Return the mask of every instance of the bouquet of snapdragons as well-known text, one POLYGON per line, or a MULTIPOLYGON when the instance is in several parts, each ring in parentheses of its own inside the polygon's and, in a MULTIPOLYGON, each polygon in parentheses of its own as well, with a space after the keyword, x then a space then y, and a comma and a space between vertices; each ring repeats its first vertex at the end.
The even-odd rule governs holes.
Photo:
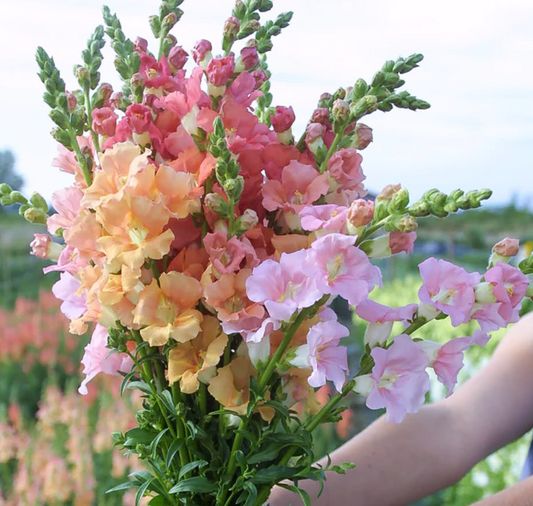
MULTIPOLYGON (((297 140, 291 131, 295 116, 291 107, 274 106, 266 57, 274 38, 289 24, 292 13, 282 13, 274 21, 261 19, 272 7, 272 0, 238 0, 223 29, 222 52, 214 52, 211 42, 200 39, 189 55, 170 32, 182 16, 180 0, 164 0, 149 25, 160 46, 152 53, 145 39, 128 40, 116 15, 103 8, 104 26, 97 27, 74 71, 80 89, 68 91, 52 58, 40 47, 36 56, 60 152, 53 164, 73 176, 72 185, 53 193, 54 215, 38 193, 28 199, 5 184, 0 187, 3 205, 20 204, 20 213, 31 223, 46 224, 49 234, 36 234, 32 254, 56 261, 44 271, 60 271, 60 279, 52 288, 75 335, 94 328, 82 362, 86 376, 79 391, 86 394, 87 384, 97 373, 123 374, 122 391, 139 390, 144 398, 135 429, 113 435, 116 446, 146 462, 146 471, 135 472, 117 490, 137 488, 137 502, 149 495, 149 505, 262 505, 276 483, 300 494, 307 505, 311 499, 297 484, 306 479, 323 481, 328 471, 342 473, 353 464, 314 466, 313 431, 322 424, 339 420, 344 396, 353 391, 366 396, 370 409, 386 409, 389 420, 397 422, 420 408, 429 389, 428 367, 452 392, 467 347, 486 343, 488 333, 515 320, 531 279, 507 262, 518 246, 510 239, 496 246, 487 272, 481 275, 432 257, 421 264, 420 302, 394 308, 379 305, 368 296, 383 285, 380 270, 371 260, 413 250, 418 217, 446 215, 477 206, 492 193, 486 190, 446 194, 433 189, 413 204, 401 185, 389 185, 373 200, 366 195, 360 153, 372 140, 372 130, 360 121, 371 113, 395 108, 426 109, 430 104, 402 90, 405 74, 417 67, 423 55, 387 61, 368 83, 360 78, 354 85, 322 95, 303 135, 297 140), (368 324, 360 370, 348 372, 347 348, 340 343, 349 333, 329 306, 336 296, 343 297, 368 324), (480 330, 442 345, 417 339, 414 332, 430 320, 446 318, 456 325, 477 319, 480 330), (115 53, 115 66, 124 84, 120 92, 99 80, 106 35, 115 53), (337 391, 324 406, 316 402, 315 391, 330 381, 337 391), (404 332, 392 337, 393 322, 404 322, 404 332)), ((533 272, 533 260, 525 260, 524 272, 533 272)))

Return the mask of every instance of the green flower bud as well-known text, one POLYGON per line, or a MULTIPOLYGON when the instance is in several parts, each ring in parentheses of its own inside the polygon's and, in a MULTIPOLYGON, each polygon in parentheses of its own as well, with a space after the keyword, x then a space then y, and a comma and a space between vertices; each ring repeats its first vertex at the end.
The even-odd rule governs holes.
POLYGON ((30 203, 35 207, 45 212, 45 213, 48 212, 48 205, 46 201, 38 192, 34 192, 31 196, 30 199, 30 203))
POLYGON ((47 214, 40 210, 32 207, 31 207, 24 212, 24 217, 28 222, 36 224, 46 224, 48 218, 47 214))
POLYGON ((380 71, 378 71, 374 76, 371 84, 372 88, 375 88, 380 86, 384 83, 385 79, 386 76, 384 72, 380 71))
POLYGON ((353 119, 357 120, 370 113, 375 111, 378 106, 378 101, 376 97, 372 95, 366 95, 354 104, 353 102, 351 107, 353 119))
POLYGON ((0 202, 2 206, 9 206, 15 204, 9 195, 2 195, 0 198, 0 202))
POLYGON ((393 195, 390 203, 389 208, 390 213, 395 214, 401 212, 405 210, 409 203, 409 193, 407 189, 401 188, 393 195))
POLYGON ((153 15, 149 17, 149 23, 153 33, 156 38, 160 38, 161 28, 161 24, 160 20, 158 16, 153 15))
POLYGON ((245 16, 246 12, 246 6, 242 0, 236 0, 235 5, 233 10, 233 14, 240 20, 245 16))
POLYGON ((85 90, 89 89, 90 85, 90 73, 88 69, 80 65, 74 66, 74 74, 81 88, 85 90))
POLYGON ((11 200, 15 203, 23 204, 27 204, 28 200, 18 191, 12 191, 10 195, 11 200))
POLYGON ((32 207, 28 204, 23 204, 25 205, 21 205, 19 209, 19 215, 23 217, 24 217, 24 213, 29 209, 32 207))
POLYGON ((415 218, 408 214, 403 215, 392 215, 385 225, 385 231, 390 232, 398 232, 407 233, 415 231, 418 227, 418 225, 415 218))
POLYGON ((426 217, 430 215, 430 210, 428 204, 424 200, 420 200, 407 209, 409 210, 408 211, 411 216, 418 217, 426 217))
POLYGON ((205 196, 204 205, 216 213, 223 218, 227 218, 229 214, 229 207, 227 202, 220 194, 214 193, 210 193, 205 196))
POLYGON ((7 183, 4 183, 0 184, 0 194, 5 195, 9 194, 13 191, 11 187, 7 183))
POLYGON ((70 135, 66 131, 59 128, 54 128, 51 132, 52 137, 57 141, 67 148, 67 149, 72 150, 71 140, 70 135))
POLYGON ((360 99, 365 96, 368 91, 369 88, 366 82, 362 79, 358 79, 355 84, 353 90, 353 101, 356 102, 360 99))
POLYGON ((240 199, 244 186, 244 180, 242 176, 238 176, 235 178, 227 179, 223 186, 226 194, 236 202, 240 199))

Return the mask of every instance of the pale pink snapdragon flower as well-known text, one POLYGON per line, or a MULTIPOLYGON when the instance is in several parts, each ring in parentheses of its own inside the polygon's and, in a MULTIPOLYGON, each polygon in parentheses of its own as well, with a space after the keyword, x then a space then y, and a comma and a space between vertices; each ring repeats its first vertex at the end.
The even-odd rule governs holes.
POLYGON ((67 271, 60 274, 60 280, 55 283, 52 288, 53 293, 56 298, 63 301, 60 308, 62 313, 68 318, 72 320, 80 317, 87 311, 85 294, 81 295, 77 293, 82 283, 67 271))
POLYGON ((356 190, 359 196, 365 196, 367 193, 362 183, 366 178, 362 171, 361 167, 362 157, 354 148, 344 148, 335 153, 329 160, 327 166, 331 177, 340 188, 347 190, 356 190))
POLYGON ((129 356, 123 353, 115 353, 110 355, 111 349, 107 348, 108 330, 100 324, 97 324, 91 338, 90 342, 85 348, 84 355, 81 362, 84 367, 83 372, 86 376, 82 382, 78 390, 80 394, 85 395, 88 393, 87 384, 97 375, 102 372, 109 375, 116 375, 120 372, 129 373, 132 367, 133 362, 129 356))
POLYGON ((248 298, 254 302, 263 303, 271 317, 278 321, 288 321, 297 310, 312 306, 322 295, 316 286, 314 279, 308 276, 304 268, 304 264, 307 257, 307 250, 300 250, 290 254, 282 253, 279 263, 268 258, 252 271, 252 275, 246 280, 246 290, 248 298))
POLYGON ((63 249, 63 246, 53 242, 51 238, 48 234, 34 234, 34 240, 30 244, 31 249, 30 253, 35 256, 44 259, 58 260, 63 249))
POLYGON ((48 230, 51 234, 55 234, 60 229, 68 229, 73 223, 80 213, 82 206, 81 202, 83 197, 82 191, 77 187, 67 187, 54 192, 52 196, 52 205, 57 212, 49 217, 47 221, 47 226, 48 230))
POLYGON ((345 299, 352 305, 357 305, 367 298, 370 291, 376 286, 382 286, 381 272, 378 267, 372 265, 365 253, 355 246, 356 237, 335 233, 331 233, 321 237, 313 243, 305 261, 305 270, 308 275, 315 279, 318 290, 323 294, 339 295, 345 299))
POLYGON ((349 335, 349 330, 335 320, 328 320, 317 323, 310 328, 307 337, 307 344, 299 347, 294 358, 290 363, 294 366, 300 368, 311 368, 313 371, 308 379, 309 385, 316 388, 324 386, 328 380, 333 382, 337 391, 341 392, 348 372, 347 350, 346 346, 339 346, 340 339, 349 335))
POLYGON ((365 344, 369 345, 371 348, 382 345, 387 342, 390 336, 394 322, 398 321, 403 322, 407 322, 413 319, 414 315, 418 308, 418 304, 411 304, 396 308, 392 308, 378 303, 370 299, 366 299, 355 307, 355 313, 361 318, 369 323, 366 329, 365 336, 365 344))
POLYGON ((488 336, 480 332, 476 332, 471 336, 455 338, 443 344, 427 340, 423 340, 418 343, 426 354, 429 361, 429 366, 433 368, 440 382, 447 387, 448 391, 447 398, 452 394, 457 382, 458 375, 463 366, 464 352, 475 344, 483 347, 488 341, 488 336))
POLYGON ((482 280, 478 272, 469 273, 464 269, 442 259, 429 258, 419 265, 420 272, 423 282, 419 292, 419 298, 424 303, 433 305, 437 309, 450 317, 453 326, 457 326, 463 323, 467 323, 471 318, 471 313, 475 303, 475 294, 474 287, 482 280))
POLYGON ((322 205, 309 206, 302 209, 299 214, 301 218, 301 225, 304 231, 315 231, 320 229, 339 232, 345 228, 348 212, 348 208, 344 206, 339 206, 332 204, 328 204, 322 205))
POLYGON ((387 412, 387 420, 397 423, 402 421, 407 413, 416 413, 424 403, 426 394, 430 389, 430 383, 426 368, 429 364, 426 352, 405 333, 396 337, 390 349, 374 348, 371 353, 375 363, 371 374, 358 377, 356 381, 355 392, 368 396, 366 404, 369 409, 378 409, 385 408, 387 412))

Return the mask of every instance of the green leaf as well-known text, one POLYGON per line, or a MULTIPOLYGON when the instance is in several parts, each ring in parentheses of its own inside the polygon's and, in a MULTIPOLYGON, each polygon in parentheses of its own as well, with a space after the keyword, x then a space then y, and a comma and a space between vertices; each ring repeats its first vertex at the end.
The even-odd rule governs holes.
POLYGON ((142 470, 140 471, 135 471, 128 475, 129 478, 138 482, 138 484, 142 484, 149 480, 153 478, 153 476, 147 471, 142 470))
POLYGON ((253 506, 257 498, 258 493, 257 490, 256 486, 252 483, 248 481, 244 483, 243 488, 248 491, 248 496, 244 506, 253 506))
POLYGON ((291 478, 304 468, 300 467, 274 466, 270 466, 270 467, 259 470, 255 476, 253 477, 251 481, 256 484, 271 484, 278 483, 286 479, 291 478))
POLYGON ((152 391, 149 385, 146 383, 142 381, 131 381, 127 386, 126 388, 131 390, 136 389, 137 389, 151 396, 152 392, 152 391))
POLYGON ((175 456, 178 452, 183 444, 184 444, 184 440, 174 440, 169 449, 166 457, 166 461, 165 463, 167 468, 169 468, 170 467, 175 456))
POLYGON ((151 444, 157 435, 156 431, 152 431, 147 429, 138 428, 134 428, 126 432, 125 435, 126 438, 135 440, 139 443, 147 445, 151 444))
POLYGON ((121 389, 120 392, 121 396, 123 396, 128 384, 130 381, 135 375, 136 371, 133 371, 125 375, 121 385, 121 389))
POLYGON ((191 462, 182 467, 179 472, 178 479, 180 479, 189 472, 197 468, 201 468, 207 466, 208 462, 204 460, 198 460, 191 462))
POLYGON ((142 485, 139 488, 136 495, 135 502, 135 506, 139 506, 140 504, 141 499, 143 498, 146 491, 151 482, 155 479, 152 477, 151 479, 147 481, 142 485))
POLYGON ((136 483, 132 481, 128 481, 118 485, 106 491, 106 494, 129 489, 133 488, 137 488, 139 485, 136 483))
POLYGON ((150 451, 153 458, 157 457, 156 456, 157 447, 162 438, 169 429, 167 428, 166 428, 160 432, 152 442, 150 446, 150 451))
POLYGON ((206 477, 193 477, 180 482, 171 489, 168 493, 174 494, 186 492, 193 492, 210 493, 214 492, 218 489, 218 485, 209 481, 206 477))
POLYGON ((169 390, 163 390, 159 395, 160 398, 163 403, 169 412, 175 416, 177 415, 176 407, 175 406, 173 401, 172 396, 169 390))
POLYGON ((159 495, 153 498, 152 498, 148 504, 150 506, 168 506, 168 502, 166 498, 163 495, 159 495))
POLYGON ((299 495, 303 502, 304 506, 311 506, 311 501, 309 496, 307 492, 293 485, 283 484, 279 484, 279 486, 299 495))

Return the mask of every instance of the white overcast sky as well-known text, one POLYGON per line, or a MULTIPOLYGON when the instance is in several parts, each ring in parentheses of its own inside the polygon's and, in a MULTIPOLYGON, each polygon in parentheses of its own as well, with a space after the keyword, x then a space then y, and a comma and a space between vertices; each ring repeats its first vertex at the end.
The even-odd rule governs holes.
MULTIPOLYGON (((274 0, 276 14, 283 10, 295 10, 291 26, 277 39, 269 60, 273 76, 274 105, 292 105, 296 113, 298 134, 303 128, 321 93, 352 84, 359 76, 369 80, 386 60, 419 52, 426 55, 421 67, 406 75, 407 90, 432 104, 431 110, 416 112, 396 110, 386 114, 376 113, 366 120, 374 130, 374 143, 362 153, 368 188, 377 190, 389 183, 401 183, 410 190, 414 199, 433 186, 448 191, 460 187, 467 190, 486 186, 494 190, 493 203, 505 203, 515 194, 523 202, 533 203, 533 0, 449 0, 445 2, 422 0, 327 0, 274 0)), ((48 117, 48 109, 41 99, 43 88, 36 74, 35 49, 40 44, 54 57, 69 88, 75 88, 72 69, 95 26, 101 23, 101 0, 0 0, 0 112, 0 149, 12 148, 17 158, 17 169, 26 177, 26 191, 40 190, 48 199, 54 190, 70 183, 70 179, 49 165, 56 152, 55 142, 49 135, 52 124, 48 117)), ((200 38, 211 39, 216 51, 220 50, 221 26, 233 6, 233 0, 186 0, 182 5, 185 15, 173 32, 187 50, 200 38)), ((111 10, 118 13, 127 36, 134 40, 137 34, 149 39, 148 16, 157 12, 159 2, 155 0, 107 0, 111 10)), ((112 65, 112 50, 106 46, 107 63, 103 68, 103 81, 118 84, 112 65)))

